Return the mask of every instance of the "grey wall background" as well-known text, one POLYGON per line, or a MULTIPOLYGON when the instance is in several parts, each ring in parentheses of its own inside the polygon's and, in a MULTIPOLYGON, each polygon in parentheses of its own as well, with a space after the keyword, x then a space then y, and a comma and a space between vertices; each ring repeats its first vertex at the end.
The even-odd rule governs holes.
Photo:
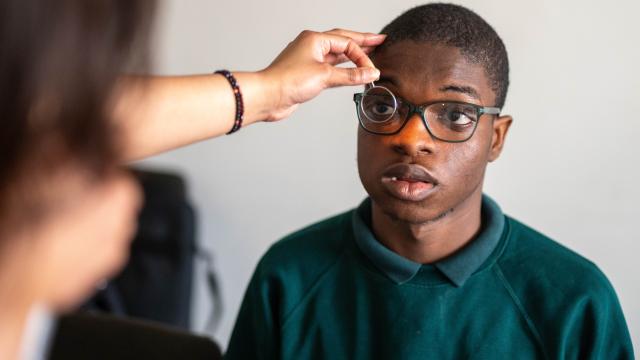
MULTIPOLYGON (((458 1, 478 12, 493 25, 506 43, 511 63, 511 86, 504 111, 515 118, 502 158, 489 167, 485 191, 499 201, 504 211, 554 238, 600 265, 616 288, 629 324, 636 349, 640 348, 640 306, 639 231, 640 176, 637 141, 640 137, 640 45, 639 1, 527 1, 485 0, 481 1, 458 1)), ((192 200, 199 209, 199 235, 204 247, 213 250, 221 284, 225 309, 221 324, 213 335, 225 348, 246 286, 260 255, 278 238, 305 225, 355 206, 365 195, 358 178, 355 159, 356 121, 351 95, 357 88, 332 90, 300 108, 288 121, 250 126, 236 135, 194 145, 146 160, 142 165, 178 170, 187 175, 192 200)), ((158 17, 155 52, 157 74, 207 73, 215 69, 256 70, 266 67, 285 45, 303 29, 328 30, 337 27, 376 32, 403 11, 422 2, 412 1, 260 1, 164 0, 158 17)), ((210 306, 201 279, 195 293, 195 330, 201 331, 210 306)))

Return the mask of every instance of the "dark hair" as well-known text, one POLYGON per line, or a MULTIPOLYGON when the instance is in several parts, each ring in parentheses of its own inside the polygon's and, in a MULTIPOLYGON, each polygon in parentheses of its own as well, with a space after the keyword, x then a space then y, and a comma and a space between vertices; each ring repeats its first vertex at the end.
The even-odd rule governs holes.
POLYGON ((407 40, 438 43, 459 48, 462 54, 470 61, 483 66, 496 97, 496 106, 503 107, 509 83, 509 67, 507 54, 504 44, 496 32, 487 22, 474 12, 464 7, 452 4, 433 3, 412 8, 399 16, 383 28, 381 33, 387 34, 387 38, 377 51, 400 41, 407 40))
MULTIPOLYGON (((71 160, 98 174, 115 163, 116 155, 113 122, 109 120, 109 104, 119 74, 129 69, 142 68, 147 65, 148 41, 155 5, 152 0, 2 0, 0 6, 0 200, 4 200, 25 177, 33 174, 34 169, 42 176, 49 170, 54 170, 61 162, 71 160)), ((0 219, 5 214, 6 206, 1 206, 0 219)))

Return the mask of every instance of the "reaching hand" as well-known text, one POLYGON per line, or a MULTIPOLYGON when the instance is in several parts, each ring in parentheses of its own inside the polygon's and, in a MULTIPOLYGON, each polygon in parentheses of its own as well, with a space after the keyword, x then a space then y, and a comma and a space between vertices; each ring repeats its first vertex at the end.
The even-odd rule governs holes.
POLYGON ((283 119, 292 113, 298 105, 313 98, 326 88, 350 85, 362 85, 377 80, 380 74, 367 55, 385 40, 385 35, 357 32, 339 29, 321 33, 309 31, 304 31, 282 51, 269 67, 262 71, 266 81, 276 84, 277 91, 274 108, 267 120, 272 121, 283 119), (350 60, 357 67, 347 68, 335 66, 350 60))

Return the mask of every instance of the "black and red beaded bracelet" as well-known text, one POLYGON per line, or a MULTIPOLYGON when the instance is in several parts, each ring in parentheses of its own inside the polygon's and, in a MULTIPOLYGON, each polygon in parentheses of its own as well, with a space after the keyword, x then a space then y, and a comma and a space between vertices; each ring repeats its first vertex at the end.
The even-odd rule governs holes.
POLYGON ((233 126, 231 130, 226 134, 228 135, 233 133, 237 131, 242 127, 244 112, 244 107, 242 95, 237 81, 231 72, 227 70, 218 70, 213 74, 221 74, 227 79, 231 86, 235 97, 236 107, 235 118, 233 126))

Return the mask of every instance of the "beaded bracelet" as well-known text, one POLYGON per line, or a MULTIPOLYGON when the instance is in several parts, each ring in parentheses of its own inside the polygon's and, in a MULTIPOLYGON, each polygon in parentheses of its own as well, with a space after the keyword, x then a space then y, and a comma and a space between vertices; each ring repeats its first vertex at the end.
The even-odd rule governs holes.
POLYGON ((227 79, 231 86, 235 97, 236 106, 236 110, 234 124, 231 130, 226 134, 228 135, 233 133, 239 130, 242 126, 243 119, 244 113, 244 107, 242 95, 238 84, 236 79, 230 71, 226 70, 219 70, 214 72, 214 74, 221 74, 227 79))

